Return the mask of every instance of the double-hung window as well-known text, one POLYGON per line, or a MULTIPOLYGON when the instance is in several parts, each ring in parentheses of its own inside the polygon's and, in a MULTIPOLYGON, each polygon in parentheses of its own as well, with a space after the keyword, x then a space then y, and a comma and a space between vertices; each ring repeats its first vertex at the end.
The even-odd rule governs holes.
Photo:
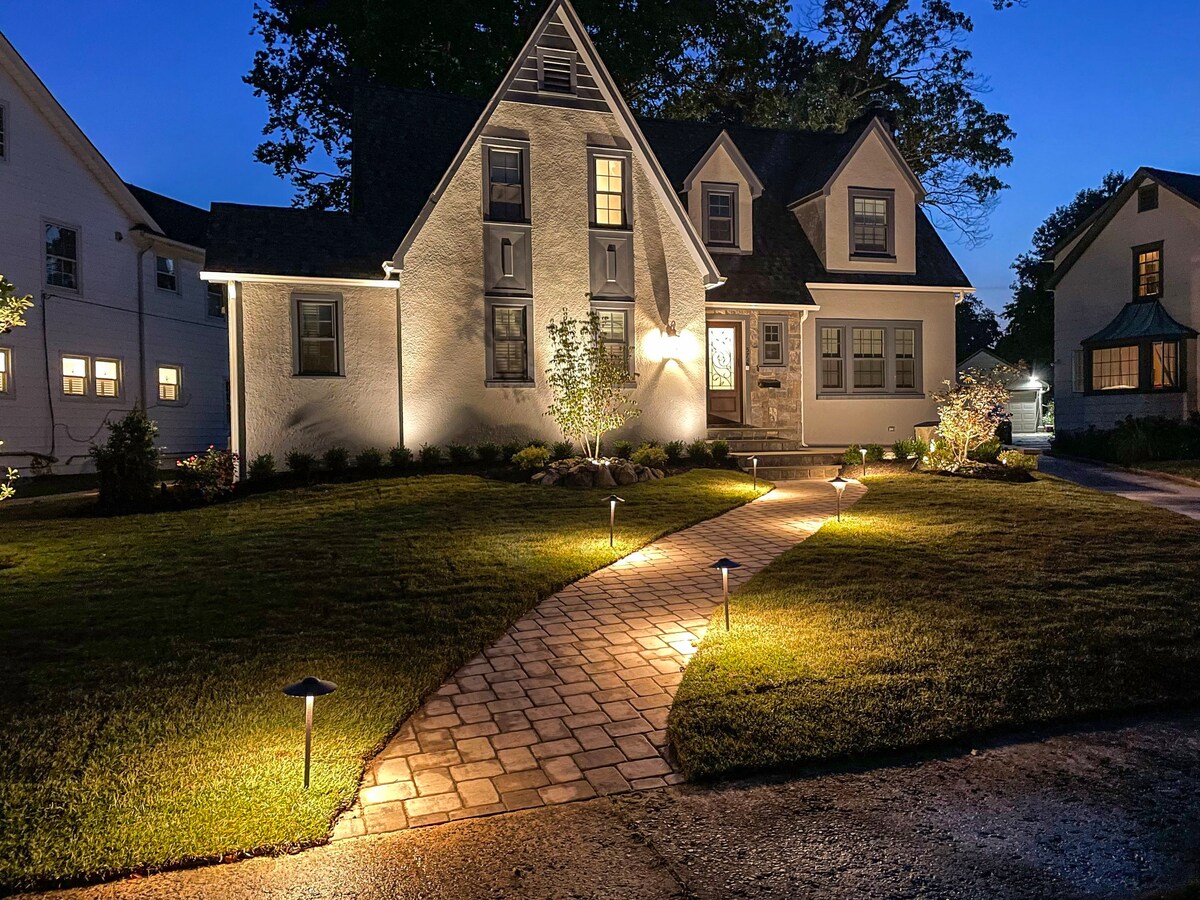
POLYGON ((47 285, 72 290, 79 290, 79 263, 78 230, 66 226, 49 222, 44 225, 45 243, 45 276, 47 285))
POLYGON ((339 303, 334 300, 297 300, 298 346, 296 372, 300 375, 335 376, 341 374, 339 303))
POLYGON ((886 190, 852 189, 850 194, 851 238, 851 255, 889 257, 894 255, 894 223, 893 218, 894 192, 886 190))
POLYGON ((921 364, 922 356, 921 325, 916 322, 890 321, 824 320, 818 322, 820 365, 820 395, 875 396, 882 394, 919 394, 922 390, 921 364))
POLYGON ((487 204, 486 213, 489 221, 508 222, 527 222, 525 179, 524 150, 517 147, 485 145, 487 162, 487 204))
POLYGON ((844 390, 844 362, 842 338, 844 329, 837 327, 821 327, 821 388, 828 390, 844 390))
POLYGON ((916 386, 916 330, 911 328, 897 328, 894 330, 893 351, 895 359, 895 389, 900 390, 914 390, 916 386))
POLYGON ((97 358, 94 362, 94 376, 93 383, 95 396, 98 397, 114 399, 120 397, 120 364, 119 360, 97 358))
POLYGON ((178 292, 178 281, 176 267, 176 261, 173 257, 156 256, 156 286, 162 290, 174 292, 178 292))
POLYGON ((489 330, 490 338, 489 381, 526 383, 531 380, 528 328, 529 306, 524 303, 514 303, 492 302, 489 309, 489 330))
POLYGON ((592 158, 593 162, 592 178, 594 225, 601 227, 626 228, 628 223, 626 204, 628 190, 626 166, 627 158, 623 156, 610 156, 596 153, 592 158))
POLYGON ((626 373, 632 373, 632 358, 629 326, 630 322, 630 309, 606 306, 594 308, 594 312, 597 317, 598 329, 598 339, 610 358, 626 373))
POLYGON ((88 357, 72 356, 63 356, 61 361, 62 391, 65 396, 86 396, 89 377, 89 361, 88 357))
POLYGON ((181 381, 181 367, 173 365, 161 365, 157 367, 158 395, 159 402, 174 403, 180 401, 181 381))
POLYGON ((1152 244, 1144 245, 1134 248, 1134 300, 1157 299, 1163 295, 1163 242, 1152 244))
POLYGON ((852 331, 853 371, 853 385, 854 389, 884 390, 886 366, 884 351, 885 332, 883 328, 854 327, 852 331))
POLYGON ((12 360, 11 349, 0 347, 0 395, 5 395, 11 393, 11 376, 12 360))
POLYGON ((759 362, 760 366, 785 366, 787 362, 787 339, 786 320, 780 319, 770 319, 762 318, 760 322, 760 345, 759 362))
POLYGON ((702 192, 702 200, 704 209, 703 230, 706 243, 714 247, 736 248, 738 244, 736 228, 737 185, 714 185, 704 184, 702 192))

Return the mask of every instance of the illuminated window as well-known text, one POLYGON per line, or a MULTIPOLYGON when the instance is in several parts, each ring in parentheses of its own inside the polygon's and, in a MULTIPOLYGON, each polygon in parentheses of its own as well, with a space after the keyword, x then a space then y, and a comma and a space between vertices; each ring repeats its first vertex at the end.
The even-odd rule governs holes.
POLYGON ((1135 248, 1134 253, 1135 260, 1134 267, 1135 299, 1156 298, 1162 296, 1163 280, 1163 251, 1161 243, 1135 248))
POLYGON ((73 290, 77 290, 79 286, 78 233, 75 229, 54 223, 46 223, 44 227, 45 235, 45 268, 47 285, 73 290))
POLYGON ((215 318, 223 318, 226 314, 226 288, 224 284, 219 282, 209 282, 207 285, 207 316, 215 318))
POLYGON ((516 148, 487 146, 488 176, 487 217, 494 221, 521 222, 526 221, 523 152, 516 148))
POLYGON ((63 356, 62 361, 62 386, 63 394, 69 396, 86 396, 89 367, 89 360, 85 357, 63 356))
POLYGON ((594 221, 597 226, 612 227, 626 227, 626 183, 625 166, 626 160, 622 157, 613 157, 597 155, 593 157, 593 187, 594 221))
POLYGON ((1139 349, 1137 345, 1115 347, 1092 350, 1092 390, 1136 390, 1139 386, 1139 349))
POLYGON ((594 310, 598 319, 600 341, 611 358, 626 372, 631 371, 631 359, 629 333, 629 313, 626 309, 600 308, 594 310))
POLYGON ((528 352, 527 306, 521 305, 510 305, 494 304, 491 308, 491 380, 524 382, 530 379, 528 352))
POLYGON ((159 401, 169 403, 178 402, 180 398, 181 380, 181 369, 177 366, 158 366, 158 395, 159 401))
POLYGON ((156 284, 159 289, 175 292, 179 291, 176 269, 176 260, 170 257, 156 256, 156 284))
POLYGON ((855 388, 877 389, 882 390, 885 386, 884 328, 853 328, 852 333, 852 341, 854 384, 855 388))
POLYGON ((1174 389, 1179 386, 1179 343, 1175 341, 1157 341, 1152 343, 1152 387, 1159 390, 1174 389))
POLYGON ((6 394, 11 392, 11 350, 7 348, 0 348, 0 394, 6 394))
POLYGON ((702 192, 704 207, 704 236, 707 244, 720 247, 736 247, 737 243, 735 218, 737 199, 736 186, 723 186, 719 187, 704 185, 702 192))
POLYGON ((856 255, 887 256, 892 254, 892 220, 893 194, 889 191, 854 190, 851 194, 851 252, 856 255))
POLYGON ((302 300, 297 303, 298 317, 299 347, 297 373, 301 375, 339 375, 340 371, 338 304, 334 301, 314 301, 302 300))
POLYGON ((94 392, 97 397, 116 398, 120 395, 120 362, 112 359, 96 359, 94 365, 94 392))
POLYGON ((844 388, 844 374, 842 340, 842 328, 824 326, 821 330, 822 388, 840 390, 844 388))

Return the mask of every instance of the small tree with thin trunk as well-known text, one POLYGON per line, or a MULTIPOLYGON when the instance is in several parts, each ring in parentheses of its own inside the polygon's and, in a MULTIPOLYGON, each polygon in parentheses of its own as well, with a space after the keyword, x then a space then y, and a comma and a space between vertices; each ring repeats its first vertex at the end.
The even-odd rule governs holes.
POLYGON ((630 378, 628 359, 613 354, 602 342, 599 316, 592 310, 586 319, 575 319, 565 307, 561 315, 547 326, 553 350, 547 375, 554 396, 546 414, 553 418, 565 438, 578 440, 589 458, 599 458, 602 434, 620 426, 640 413, 635 400, 627 393, 630 378))
MULTIPOLYGON (((6 334, 16 327, 25 326, 24 312, 33 306, 31 295, 18 297, 14 286, 4 275, 0 273, 0 334, 6 334)), ((0 501, 10 498, 15 492, 14 483, 19 477, 17 470, 7 466, 0 476, 0 501)))
POLYGON ((995 437, 997 429, 1007 417, 1006 409, 1010 396, 1004 381, 1004 371, 1000 369, 984 372, 971 369, 961 374, 956 382, 944 381, 945 388, 932 396, 939 405, 939 422, 937 446, 931 456, 945 468, 956 470, 969 463, 969 453, 995 437))

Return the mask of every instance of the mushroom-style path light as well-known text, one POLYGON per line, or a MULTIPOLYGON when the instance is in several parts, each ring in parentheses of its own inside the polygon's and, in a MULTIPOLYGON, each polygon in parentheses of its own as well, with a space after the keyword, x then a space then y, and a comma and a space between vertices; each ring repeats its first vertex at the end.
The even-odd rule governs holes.
POLYGON ((614 547, 615 514, 615 510, 618 503, 625 502, 623 499, 614 494, 605 499, 609 505, 610 511, 610 547, 614 547))
POLYGON ((710 567, 720 570, 722 575, 723 597, 726 631, 730 631, 730 620, 728 576, 730 570, 742 567, 741 564, 727 558, 723 557, 710 567))
POLYGON ((835 488, 837 496, 837 521, 841 522, 841 501, 842 495, 846 487, 849 482, 839 475, 829 482, 835 488))
POLYGON ((757 456, 752 456, 750 460, 753 468, 753 488, 757 490, 757 471, 759 460, 757 456))
POLYGON ((303 786, 306 790, 309 786, 310 776, 311 742, 313 709, 314 697, 328 695, 335 691, 337 687, 334 683, 322 680, 312 676, 308 676, 302 680, 284 687, 282 691, 285 695, 292 697, 303 697, 305 701, 305 757, 303 786))
POLYGON ((867 473, 867 454, 868 452, 866 448, 860 448, 859 452, 860 452, 862 459, 862 468, 864 477, 867 473))

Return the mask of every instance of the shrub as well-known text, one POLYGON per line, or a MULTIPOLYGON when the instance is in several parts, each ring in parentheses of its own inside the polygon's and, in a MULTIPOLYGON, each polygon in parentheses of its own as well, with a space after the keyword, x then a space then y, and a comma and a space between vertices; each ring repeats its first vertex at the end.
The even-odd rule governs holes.
POLYGON ((1082 431, 1056 433, 1053 443, 1055 451, 1125 465, 1133 465, 1148 461, 1188 459, 1200 458, 1200 419, 1194 415, 1186 421, 1161 417, 1127 418, 1119 422, 1111 429, 1089 429, 1082 431))
POLYGON ((235 473, 238 455, 228 450, 219 450, 211 446, 202 454, 196 454, 176 462, 178 473, 176 489, 185 495, 201 499, 205 502, 212 502, 233 492, 235 473))
POLYGON ((686 448, 682 441, 676 440, 667 443, 664 448, 669 465, 677 466, 682 463, 686 448))
POLYGON ((147 510, 153 502, 159 456, 155 441, 158 429, 139 404, 116 423, 108 422, 109 437, 103 445, 92 445, 88 451, 96 467, 99 485, 99 506, 103 512, 111 514, 147 510))
POLYGON ((384 454, 377 448, 369 447, 363 449, 358 455, 355 462, 356 468, 361 472, 365 474, 373 474, 378 473, 383 466, 384 462, 384 454))
POLYGON ((457 444, 451 444, 447 446, 447 451, 450 461, 457 465, 463 465, 468 464, 474 461, 474 452, 470 446, 457 444))
POLYGON ((872 443, 866 445, 867 457, 867 462, 880 462, 884 460, 885 456, 884 448, 880 444, 872 443))
POLYGON ((423 468, 431 469, 440 466, 443 461, 443 454, 442 450, 439 446, 423 443, 419 451, 420 462, 423 468))
POLYGON ((713 459, 717 464, 724 464, 729 458, 731 449, 730 444, 724 440, 713 440, 710 445, 710 452, 713 459))
POLYGON ((994 438, 979 445, 969 454, 969 458, 975 461, 981 462, 992 463, 996 462, 1003 446, 998 438, 994 438))
POLYGON ((664 468, 667 463, 667 454, 665 449, 645 442, 631 454, 631 461, 637 464, 651 468, 664 468))
POLYGON ((630 459, 634 449, 633 443, 628 440, 618 440, 613 442, 612 446, 613 450, 613 455, 621 459, 630 459))
POLYGON ((516 454, 526 447, 525 443, 521 441, 508 441, 503 444, 501 455, 503 462, 510 462, 515 454, 516 454))
POLYGON ((698 439, 687 445, 687 454, 689 462, 694 466, 704 466, 709 464, 712 460, 712 452, 706 440, 702 439, 698 439))
POLYGON ((390 465, 394 468, 400 470, 406 469, 411 464, 413 456, 412 452, 409 448, 402 446, 394 446, 389 451, 388 456, 390 465))
POLYGON ((967 371, 960 376, 957 382, 944 382, 945 388, 932 396, 939 405, 939 449, 945 448, 950 457, 950 464, 944 468, 955 470, 968 461, 969 453, 995 436, 999 427, 1007 418, 1006 408, 1011 396, 999 374, 967 371))
POLYGON ((1018 450, 1006 450, 998 454, 998 461, 1003 465, 1011 469, 1025 471, 1035 470, 1037 467, 1037 457, 1018 450))
POLYGON ((271 453, 257 455, 250 463, 248 469, 248 476, 251 481, 259 481, 268 479, 275 475, 276 469, 275 460, 271 453))
POLYGON ((285 455, 285 462, 288 470, 298 476, 308 480, 316 466, 316 457, 307 452, 292 450, 285 455))
POLYGON ((322 457, 323 465, 328 474, 335 476, 341 476, 346 472, 349 466, 350 456, 349 452, 345 447, 335 446, 326 450, 322 457))
POLYGON ((551 454, 553 459, 558 460, 572 458, 575 454, 575 449, 572 441, 562 440, 554 443, 551 447, 551 454))
POLYGON ((927 443, 918 438, 912 438, 895 442, 893 446, 893 451, 895 458, 899 460, 914 459, 922 459, 928 452, 929 448, 927 443))
POLYGON ((532 445, 514 454, 511 461, 517 468, 523 471, 535 471, 543 468, 550 462, 551 452, 547 447, 532 445))
POLYGON ((479 461, 486 465, 495 465, 500 459, 502 452, 502 448, 497 444, 493 442, 483 442, 476 446, 475 450, 475 454, 479 461))
POLYGON ((861 465, 862 461, 861 448, 858 444, 851 444, 843 454, 842 464, 846 466, 861 465))

